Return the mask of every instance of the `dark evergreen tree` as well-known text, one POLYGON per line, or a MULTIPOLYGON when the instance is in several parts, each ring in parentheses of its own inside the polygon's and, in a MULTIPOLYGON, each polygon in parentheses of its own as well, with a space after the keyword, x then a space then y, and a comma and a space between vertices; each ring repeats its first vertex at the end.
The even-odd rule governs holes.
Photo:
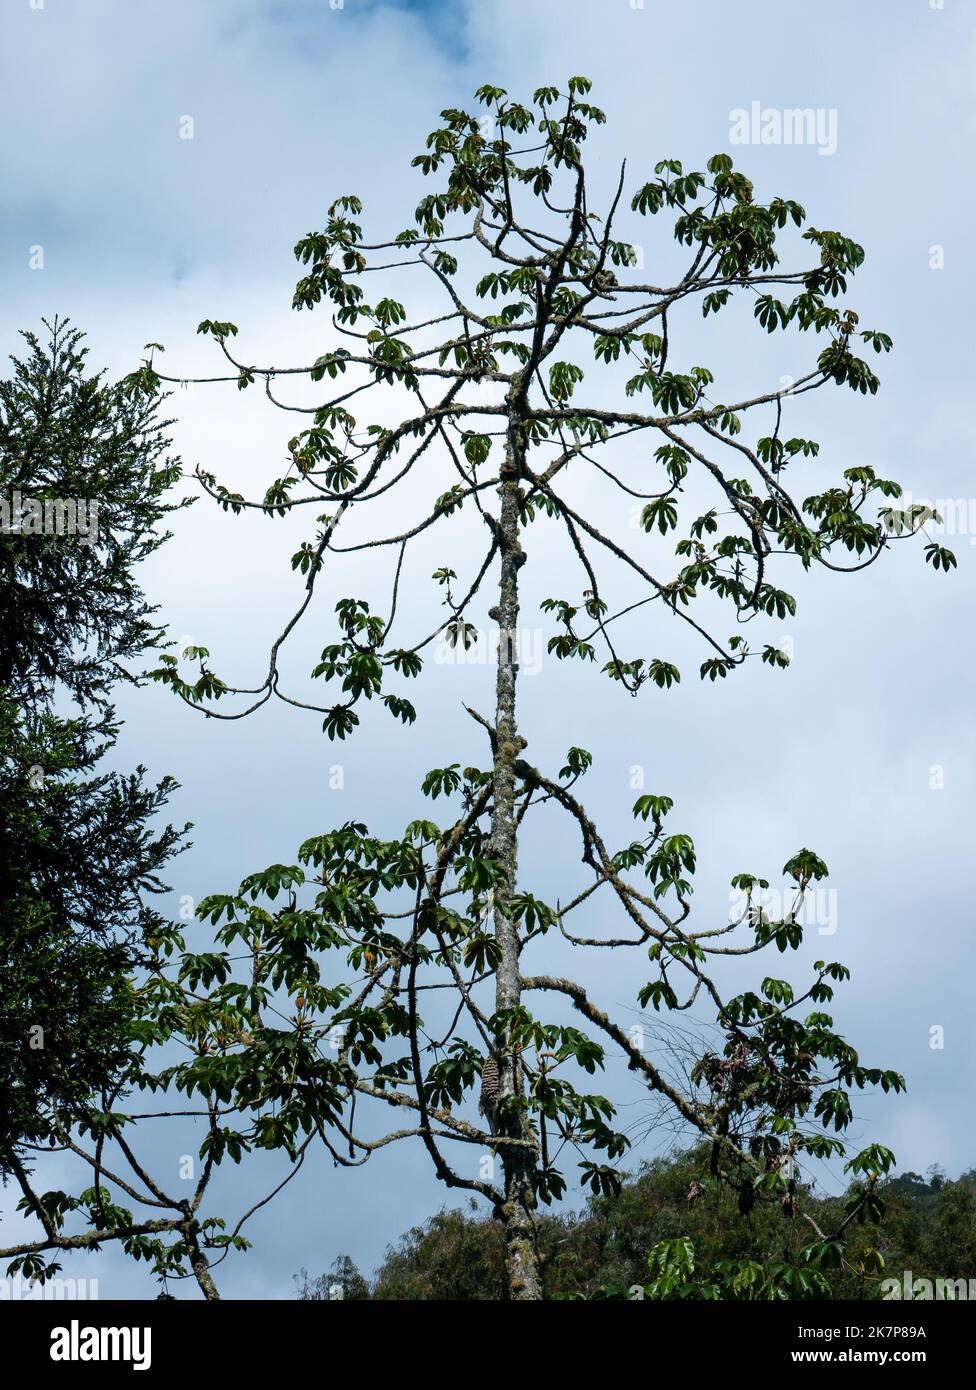
POLYGON ((107 769, 119 729, 110 699, 114 685, 141 680, 138 661, 162 638, 134 570, 167 536, 160 524, 175 505, 164 496, 180 476, 156 404, 134 399, 87 368, 81 332, 55 319, 44 341, 26 332, 29 351, 0 385, 0 496, 4 505, 0 549, 0 1132, 0 1166, 22 1172, 33 1143, 64 1136, 81 1106, 104 1103, 133 1056, 134 977, 159 918, 150 901, 163 887, 158 873, 180 845, 181 833, 154 824, 175 783, 147 784, 143 766, 126 775, 107 769))

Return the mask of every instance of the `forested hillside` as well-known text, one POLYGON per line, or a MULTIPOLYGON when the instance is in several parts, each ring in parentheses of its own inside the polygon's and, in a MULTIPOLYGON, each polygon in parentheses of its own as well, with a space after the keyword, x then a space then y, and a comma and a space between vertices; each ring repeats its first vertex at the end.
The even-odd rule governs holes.
MULTIPOLYGON (((702 1156, 693 1151, 652 1162, 618 1196, 593 1198, 582 1211, 564 1216, 545 1215, 538 1222, 547 1298, 599 1298, 619 1296, 634 1285, 648 1282, 648 1255, 658 1243, 688 1237, 695 1250, 695 1274, 684 1297, 707 1297, 706 1288, 735 1272, 748 1283, 750 1266, 761 1266, 763 1275, 753 1274, 753 1289, 766 1298, 773 1278, 782 1286, 784 1272, 800 1270, 800 1252, 815 1234, 805 1219, 784 1216, 768 1206, 757 1206, 745 1217, 736 1210, 735 1196, 717 1187, 696 1192, 702 1156)), ((868 1227, 850 1242, 845 1264, 826 1274, 830 1297, 853 1300, 881 1298, 883 1278, 939 1279, 976 1279, 976 1168, 951 1181, 934 1168, 925 1177, 909 1171, 886 1183, 882 1192, 886 1215, 878 1228, 868 1227), (885 1261, 881 1272, 871 1273, 867 1250, 877 1250, 885 1261)), ((304 1270, 297 1279, 299 1299, 412 1300, 490 1300, 504 1298, 504 1235, 497 1221, 458 1210, 443 1210, 397 1239, 371 1281, 366 1280, 347 1255, 339 1255, 328 1272, 313 1278, 304 1270)), ((820 1197, 809 1191, 808 1208, 823 1229, 843 1221, 843 1198, 820 1197)))

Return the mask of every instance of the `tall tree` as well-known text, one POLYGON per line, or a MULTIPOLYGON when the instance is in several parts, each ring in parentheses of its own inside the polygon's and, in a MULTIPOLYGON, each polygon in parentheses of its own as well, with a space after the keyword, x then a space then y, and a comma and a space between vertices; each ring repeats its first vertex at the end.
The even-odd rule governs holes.
MULTIPOLYGON (((443 637, 462 651, 476 641, 484 591, 497 651, 493 713, 471 712, 485 741, 483 767, 451 762, 429 772, 422 790, 455 805, 444 826, 422 816, 389 841, 353 821, 305 841, 293 866, 275 865, 198 908, 218 929, 214 951, 188 954, 176 929, 167 929, 143 1002, 151 1015, 143 1036, 188 1045, 192 1057, 143 1080, 199 1097, 207 1168, 254 1146, 285 1150, 297 1171, 313 1143, 351 1167, 395 1139, 419 1138, 442 1182, 486 1197, 505 1227, 508 1295, 528 1301, 543 1296, 535 1213, 567 1190, 562 1155, 576 1156, 582 1181, 595 1193, 616 1191, 628 1143, 609 1099, 584 1088, 611 1048, 708 1154, 699 1182, 732 1185, 740 1212, 768 1200, 794 1216, 804 1161, 844 1155, 854 1089, 902 1089, 897 1073, 863 1065, 824 1009, 846 968, 821 960, 803 988, 771 975, 729 997, 721 986, 742 957, 800 946, 805 893, 828 872, 819 856, 803 848, 785 865, 793 899, 774 921, 759 901, 769 881, 747 872, 732 880, 743 901, 735 921, 691 923, 694 841, 666 824, 673 802, 664 792, 638 797, 636 838, 613 851, 576 792, 592 756, 576 744, 553 774, 529 762, 517 703, 522 572, 562 537, 581 591, 546 598, 552 657, 593 662, 601 645, 606 676, 629 693, 679 686, 679 667, 647 649, 648 611, 687 625, 702 643, 701 678, 723 680, 751 659, 782 668, 788 659, 774 644, 715 635, 722 605, 738 625, 795 612, 794 597, 773 582, 786 560, 837 570, 866 568, 925 521, 919 511, 867 507, 899 497, 899 486, 861 465, 799 493, 820 470, 817 443, 784 430, 791 399, 833 384, 874 395, 879 381, 856 345, 887 352, 886 334, 863 328, 843 299, 864 251, 841 233, 808 227, 801 205, 779 195, 764 203, 725 153, 695 172, 664 159, 625 203, 625 169, 598 215, 582 156, 587 133, 604 119, 579 76, 563 91, 545 86, 524 106, 490 85, 477 92, 483 112, 448 111, 415 164, 442 183, 418 204, 413 224, 390 240, 367 240, 357 197, 338 197, 323 228, 299 240, 296 309, 331 304, 333 345, 312 364, 254 363, 233 349, 234 323, 205 320, 229 367, 211 380, 262 385, 269 402, 308 421, 289 441, 289 468, 253 499, 200 469, 202 486, 226 509, 281 516, 303 507, 326 510, 292 559, 305 591, 271 650, 267 670, 248 690, 223 681, 204 647, 187 649, 194 675, 166 654, 155 676, 211 718, 241 719, 274 697, 317 712, 330 739, 350 737, 371 702, 411 725, 417 713, 398 683, 418 676, 427 650, 443 637), (765 333, 796 328, 819 342, 814 364, 789 387, 720 395, 712 371, 683 357, 680 313, 721 314, 743 300, 765 333), (687 1067, 650 1056, 579 980, 548 973, 547 935, 557 932, 583 954, 609 949, 633 954, 637 1002, 662 1014, 707 1006, 717 1037, 687 1067), (567 883, 554 907, 531 889, 542 867, 518 862, 527 815, 564 816, 549 834, 581 840, 586 881, 567 883), (311 674, 330 688, 321 701, 285 692, 284 649, 324 582, 331 582, 337 629, 311 674), (441 613, 401 638, 420 601, 403 599, 415 541, 454 529, 455 551, 431 576, 441 613), (668 214, 685 265, 667 284, 648 283, 635 248, 638 218, 668 214), (333 587, 341 556, 390 556, 390 595, 381 612, 333 587), (643 535, 603 530, 582 487, 599 482, 638 502, 643 535), (367 504, 399 491, 420 517, 387 536, 368 523, 367 504), (414 316, 402 301, 419 266, 443 303, 414 316), (553 996, 580 1024, 545 1019, 529 1002, 553 996), (386 1135, 359 1117, 367 1101, 399 1118, 386 1135), (481 1173, 451 1153, 493 1153, 501 1174, 481 1173), (689 494, 710 486, 716 504, 689 518, 689 494), (325 384, 326 399, 292 400, 288 385, 325 384), (779 242, 788 239, 796 269, 781 265, 779 242), (622 930, 601 910, 616 903, 622 930), (468 558, 481 527, 484 553, 468 558)), ((845 1215, 808 1248, 812 1266, 841 1259, 851 1224, 878 1214, 877 1182, 894 1158, 873 1144, 846 1160, 855 1181, 845 1215)), ((134 399, 154 397, 165 380, 155 346, 128 383, 134 399)), ((127 1117, 121 1108, 103 1118, 105 1137, 118 1140, 127 1117)), ((158 1270, 191 1254, 185 1240, 172 1257, 153 1244, 158 1270)), ((244 1218, 210 1245, 241 1243, 244 1218)), ((954 561, 934 542, 926 555, 937 569, 954 561)))
POLYGON ((24 1172, 26 1147, 50 1140, 56 1111, 68 1116, 115 1083, 130 1065, 134 1008, 130 979, 146 933, 160 920, 150 897, 163 889, 157 874, 179 845, 180 833, 152 825, 175 785, 171 778, 148 787, 143 767, 125 776, 101 767, 119 732, 109 697, 118 682, 145 679, 134 666, 162 637, 133 571, 166 537, 158 524, 175 505, 163 496, 179 476, 155 401, 136 400, 88 369, 81 332, 55 319, 44 340, 25 332, 28 352, 0 385, 0 490, 4 512, 0 552, 0 937, 0 1170, 24 1172))

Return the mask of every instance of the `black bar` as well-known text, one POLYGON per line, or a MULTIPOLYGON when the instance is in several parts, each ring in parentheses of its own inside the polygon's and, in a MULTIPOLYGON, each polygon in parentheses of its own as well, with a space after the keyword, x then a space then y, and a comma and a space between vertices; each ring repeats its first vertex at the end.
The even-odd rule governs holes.
MULTIPOLYGON (((326 1307, 322 1302, 101 1302, 31 1301, 0 1303, 0 1335, 6 1352, 28 1371, 48 1371, 54 1380, 117 1373, 186 1379, 202 1372, 246 1375, 248 1384, 257 1372, 271 1370, 277 1378, 269 1390, 283 1390, 291 1365, 302 1384, 307 1370, 317 1365, 326 1376, 351 1362, 372 1379, 388 1357, 392 1373, 411 1377, 409 1349, 419 1350, 418 1342, 395 1336, 401 1325, 422 1337, 423 1359, 441 1363, 445 1354, 471 1356, 475 1322, 486 1311, 389 1304, 381 1311, 371 1301, 326 1307), (53 1360, 54 1350, 80 1356, 83 1350, 130 1352, 130 1360, 53 1360), (149 1330, 149 1365, 137 1372, 132 1361, 146 1358, 145 1328, 149 1330), (101 1339, 101 1329, 129 1329, 128 1347, 123 1334, 101 1339)), ((832 1366, 873 1364, 887 1367, 948 1368, 962 1361, 974 1327, 967 1302, 963 1301, 735 1303, 683 1302, 582 1305, 573 1302, 508 1313, 522 1323, 524 1352, 573 1367, 581 1351, 606 1369, 622 1369, 616 1358, 646 1352, 646 1369, 663 1368, 662 1356, 698 1373, 712 1369, 740 1379, 809 1364, 828 1374, 832 1366)), ((477 1358, 479 1379, 488 1369, 482 1351, 477 1358)))

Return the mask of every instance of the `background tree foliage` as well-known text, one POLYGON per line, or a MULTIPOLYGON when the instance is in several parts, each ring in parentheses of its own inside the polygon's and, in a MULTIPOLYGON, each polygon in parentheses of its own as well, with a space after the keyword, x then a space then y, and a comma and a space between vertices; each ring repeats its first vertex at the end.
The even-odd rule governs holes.
POLYGON ((103 770, 119 733, 109 697, 116 683, 141 679, 136 663, 163 636, 133 574, 135 566, 167 539, 159 524, 175 506, 163 497, 179 476, 155 402, 135 401, 87 369, 81 333, 56 319, 43 339, 25 332, 28 353, 0 385, 0 493, 15 511, 17 500, 96 503, 99 529, 91 535, 0 531, 0 1040, 0 1170, 25 1173, 38 1146, 51 1142, 93 1102, 99 1106, 132 1064, 136 1005, 131 982, 147 933, 161 920, 150 899, 163 888, 158 873, 180 845, 180 833, 153 825, 175 785, 171 779, 147 786, 143 767, 128 775, 103 770))
POLYGON ((0 383, 0 491, 9 503, 16 493, 39 502, 66 500, 98 506, 98 530, 90 542, 27 530, 3 532, 0 557, 0 687, 24 708, 45 706, 59 689, 83 708, 104 709, 113 684, 137 677, 132 665, 160 643, 162 632, 136 578, 137 566, 169 538, 160 523, 178 506, 164 496, 182 476, 155 401, 136 396, 88 369, 82 332, 55 318, 43 340, 30 331, 22 334, 29 351, 21 358, 13 358, 11 375, 0 383))
MULTIPOLYGON (((581 1212, 543 1215, 538 1226, 546 1298, 629 1297, 635 1286, 650 1283, 649 1259, 655 1251, 654 1270, 682 1268, 686 1241, 694 1253, 694 1276, 678 1285, 684 1297, 702 1298, 718 1286, 728 1298, 788 1298, 877 1299, 882 1296, 881 1279, 911 1273, 913 1279, 976 1278, 976 1170, 950 1182, 936 1171, 925 1178, 910 1172, 886 1181, 880 1188, 887 1212, 879 1228, 854 1237, 841 1265, 826 1271, 810 1270, 803 1260, 805 1235, 795 1222, 784 1222, 769 1205, 760 1205, 743 1218, 730 1192, 717 1185, 693 1198, 705 1154, 690 1151, 650 1162, 615 1195, 591 1197, 581 1212), (864 1258, 873 1242, 885 1260, 882 1272, 864 1268, 864 1258), (809 1281, 806 1290, 798 1281, 804 1273, 809 1281)), ((365 1280, 348 1256, 337 1257, 331 1273, 311 1280, 304 1270, 297 1289, 297 1298, 415 1301, 495 1300, 504 1295, 505 1241, 499 1222, 458 1209, 445 1209, 392 1244, 371 1280, 365 1280)), ((843 1199, 817 1195, 804 1188, 804 1202, 819 1224, 827 1228, 843 1216, 843 1199)))

